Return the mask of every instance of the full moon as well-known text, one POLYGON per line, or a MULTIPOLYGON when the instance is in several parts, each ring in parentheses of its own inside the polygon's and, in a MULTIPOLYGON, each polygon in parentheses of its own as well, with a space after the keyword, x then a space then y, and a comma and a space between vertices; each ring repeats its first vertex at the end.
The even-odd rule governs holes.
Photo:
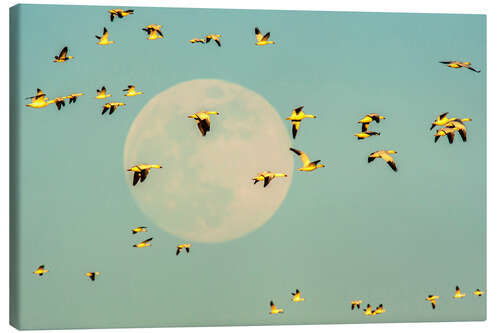
POLYGON ((138 206, 157 226, 183 240, 199 242, 220 242, 239 238, 259 228, 271 218, 285 198, 293 178, 293 154, 289 151, 290 137, 284 122, 271 104, 258 94, 239 85, 220 80, 199 79, 178 84, 158 94, 148 102, 135 119, 129 131, 124 148, 124 170, 136 164, 161 164, 163 169, 152 169, 144 182, 132 187, 132 172, 124 172, 131 192, 138 206), (187 116, 203 110, 216 110, 220 115, 211 115, 211 129, 203 138, 195 121, 187 116), (254 185, 252 178, 264 171, 284 173, 289 177, 275 179, 264 189, 262 181, 254 185))

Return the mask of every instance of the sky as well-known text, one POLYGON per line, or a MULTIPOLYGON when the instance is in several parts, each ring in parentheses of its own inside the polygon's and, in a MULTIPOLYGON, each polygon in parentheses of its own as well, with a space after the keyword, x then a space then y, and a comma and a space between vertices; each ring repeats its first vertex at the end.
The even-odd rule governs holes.
MULTIPOLYGON (((13 175, 13 260, 11 265, 13 322, 22 329, 223 325, 345 323, 485 320, 486 300, 471 295, 476 288, 486 289, 486 17, 482 15, 450 15, 135 8, 135 14, 110 23, 106 7, 20 5, 11 10, 15 32, 11 105, 16 171, 13 175), (305 121, 292 145, 325 163, 327 167, 308 174, 295 171, 285 198, 275 214, 260 228, 240 238, 218 243, 194 242, 190 256, 174 257, 175 247, 182 240, 156 226, 135 200, 123 167, 125 143, 134 119, 153 97, 178 84, 197 79, 214 79, 236 84, 259 94, 276 110, 288 130, 286 118, 294 107, 304 105, 304 111, 319 116, 305 121), (436 144, 429 126, 443 111, 458 117, 471 117, 466 144, 457 136, 452 146, 442 138, 436 144), (51 98, 78 92, 86 94, 59 112, 53 105, 43 109, 26 108, 26 97, 33 95, 39 87, 51 98), (371 127, 382 135, 358 142, 353 135, 360 129, 356 122, 366 113, 378 112, 388 118, 371 127), (94 99, 95 89, 105 84, 114 100, 128 103, 110 116, 100 115, 103 102, 94 99), (384 304, 388 312, 372 318, 350 309, 349 301, 359 298, 373 305, 384 304), (381 160, 367 164, 367 156, 378 149, 394 149, 399 172, 395 173, 381 160), (146 235, 155 237, 152 248, 135 249, 131 245, 148 237, 130 235, 130 228, 139 225, 152 226, 146 235), (188 40, 209 33, 222 33, 222 46, 189 44, 188 40), (151 23, 163 24, 164 40, 147 41, 141 28, 151 23), (471 61, 482 73, 451 69, 437 62, 445 60, 471 61), (270 34, 276 45, 256 47, 253 30, 255 26, 270 34), (121 90, 132 82, 146 94, 125 100, 121 90), (60 65, 51 61, 65 45, 75 58, 60 65), (100 35, 106 26, 115 45, 99 46, 94 35, 100 35), (270 299, 286 311, 280 316, 268 316, 270 299), (300 288, 306 301, 292 305, 290 291, 300 288), (429 294, 441 295, 436 312, 423 299, 429 294), (451 299, 457 284, 469 295, 462 300, 451 299), (44 263, 50 272, 40 278, 31 273, 39 265, 44 263), (102 274, 93 284, 82 274, 99 270, 102 274)), ((162 176, 155 169, 143 186, 162 176)), ((214 123, 213 138, 222 135, 214 123)), ((293 155, 296 169, 301 162, 293 155)), ((278 178, 269 186, 280 186, 278 178)))

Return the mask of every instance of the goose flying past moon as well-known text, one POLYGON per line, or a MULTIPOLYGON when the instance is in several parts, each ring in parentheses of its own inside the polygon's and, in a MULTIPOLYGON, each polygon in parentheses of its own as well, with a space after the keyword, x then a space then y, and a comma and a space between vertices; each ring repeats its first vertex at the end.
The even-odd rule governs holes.
POLYGON ((196 123, 202 135, 202 136, 206 136, 206 133, 210 131, 210 115, 219 115, 219 112, 215 111, 202 111, 188 116, 188 118, 192 118, 192 119, 196 120, 196 123))
POLYGON ((283 173, 273 173, 270 171, 267 171, 260 173, 255 177, 251 179, 254 180, 254 184, 256 184, 260 181, 262 181, 264 182, 264 186, 262 187, 265 187, 270 183, 272 179, 279 177, 287 177, 287 175, 283 173))
POLYGON ((149 173, 150 169, 154 168, 158 169, 163 167, 160 165, 143 164, 139 164, 134 166, 127 170, 128 171, 134 172, 133 181, 133 187, 137 184, 140 179, 141 183, 145 180, 149 173))
POLYGON ((294 139, 295 139, 300 126, 302 120, 306 118, 316 118, 316 116, 315 115, 305 114, 303 111, 304 106, 300 106, 292 111, 292 113, 288 118, 287 116, 286 120, 291 120, 292 124, 292 134, 294 139))

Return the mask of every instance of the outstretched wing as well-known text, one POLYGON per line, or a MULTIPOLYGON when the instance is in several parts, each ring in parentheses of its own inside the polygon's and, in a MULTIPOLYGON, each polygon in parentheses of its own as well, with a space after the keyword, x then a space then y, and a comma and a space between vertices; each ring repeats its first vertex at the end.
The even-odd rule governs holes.
POLYGON ((292 121, 292 130, 293 138, 295 139, 301 123, 301 121, 292 121))
POLYGON ((308 156, 303 152, 299 150, 292 148, 289 149, 298 155, 299 155, 302 161, 304 166, 307 166, 310 162, 310 160, 308 156))
POLYGON ((256 26, 255 31, 255 33, 257 42, 260 42, 263 38, 263 36, 258 28, 256 26))

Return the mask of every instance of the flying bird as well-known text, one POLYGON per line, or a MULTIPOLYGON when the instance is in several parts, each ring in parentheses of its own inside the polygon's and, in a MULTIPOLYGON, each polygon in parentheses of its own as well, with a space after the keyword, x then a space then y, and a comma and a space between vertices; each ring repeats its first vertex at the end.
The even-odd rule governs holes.
POLYGON ((190 251, 190 249, 192 245, 188 243, 184 243, 177 246, 176 255, 177 256, 181 253, 184 248, 187 253, 191 252, 190 251))
POLYGON ((466 142, 467 140, 467 131, 466 127, 463 122, 466 121, 471 121, 471 119, 469 118, 462 118, 464 119, 459 119, 448 122, 445 126, 448 128, 453 128, 457 131, 458 131, 461 137, 463 142, 466 142))
POLYGON ((308 156, 308 155, 301 151, 293 148, 290 148, 291 151, 295 153, 300 157, 303 164, 303 166, 302 167, 297 169, 297 171, 313 171, 317 169, 318 168, 322 168, 326 166, 318 163, 322 160, 318 160, 311 162, 308 156))
POLYGON ((447 116, 449 112, 445 112, 437 117, 436 119, 432 124, 430 128, 431 131, 435 126, 442 126, 446 125, 449 121, 456 120, 456 118, 447 118, 447 116))
POLYGON ((371 113, 366 115, 357 123, 361 123, 362 125, 362 132, 368 131, 367 130, 371 122, 374 121, 379 124, 380 120, 386 119, 386 117, 382 116, 377 113, 371 113))
POLYGON ((375 315, 381 314, 386 312, 386 309, 384 309, 382 304, 380 304, 373 312, 374 316, 375 315))
POLYGON ((205 44, 205 39, 195 38, 193 40, 192 38, 189 42, 193 44, 198 43, 205 44))
POLYGON ((123 106, 127 104, 120 102, 110 102, 112 103, 107 103, 103 106, 103 110, 101 114, 105 114, 109 109, 109 115, 111 115, 119 106, 123 106))
POLYGON ((49 271, 45 269, 45 265, 40 265, 34 272, 33 270, 33 274, 40 276, 43 276, 43 274, 48 272, 49 271))
POLYGON ((446 66, 452 68, 458 69, 456 68, 466 68, 473 71, 477 73, 479 73, 482 71, 478 70, 477 70, 472 67, 470 62, 451 61, 440 61, 440 63, 448 65, 446 66))
POLYGON ((43 108, 55 102, 53 100, 48 102, 48 98, 46 95, 41 89, 37 88, 37 92, 35 96, 28 97, 27 99, 31 99, 31 103, 30 103, 26 105, 27 107, 38 108, 43 108))
POLYGON ((356 136, 358 140, 362 140, 369 137, 374 136, 379 136, 380 134, 380 132, 370 131, 365 131, 363 132, 362 132, 354 134, 354 136, 356 136))
POLYGON ((220 39, 221 35, 219 34, 210 34, 205 36, 205 43, 209 43, 212 40, 217 43, 218 46, 221 47, 221 44, 220 39))
POLYGON ((99 40, 97 44, 100 45, 106 45, 116 43, 113 41, 111 41, 107 38, 109 37, 109 33, 105 27, 103 30, 103 35, 101 36, 96 36, 98 35, 94 36, 99 40))
POLYGON ((432 306, 432 309, 435 309, 436 307, 436 302, 438 298, 439 300, 440 296, 434 295, 430 294, 432 295, 429 295, 429 296, 425 298, 425 300, 430 302, 432 306))
POLYGON ((122 90, 128 92, 124 95, 130 97, 140 95, 144 93, 142 92, 137 92, 134 85, 128 85, 128 87, 129 88, 122 90))
POLYGON ((143 226, 139 226, 141 227, 137 227, 131 230, 133 235, 134 234, 141 232, 147 232, 147 227, 143 226))
POLYGON ((144 164, 139 164, 134 166, 127 170, 128 171, 134 172, 133 181, 133 186, 135 186, 138 182, 140 178, 141 184, 145 180, 149 173, 150 169, 155 168, 159 169, 163 167, 160 165, 144 164))
POLYGON ((192 118, 192 119, 196 120, 196 123, 202 135, 203 136, 207 135, 205 134, 210 131, 210 115, 219 115, 219 112, 215 111, 202 111, 188 116, 188 118, 192 118))
POLYGON ((270 41, 268 40, 270 36, 270 32, 269 32, 264 35, 263 36, 258 27, 255 27, 256 45, 262 45, 275 44, 275 42, 274 41, 270 41))
POLYGON ((299 302, 304 301, 304 298, 301 298, 301 293, 297 288, 296 291, 291 293, 293 297, 292 300, 294 302, 299 302))
POLYGON ((150 239, 144 240, 144 241, 133 245, 133 247, 140 248, 149 247, 151 246, 151 242, 153 238, 148 238, 150 239))
POLYGON ((69 99, 69 104, 76 103, 77 98, 85 94, 82 93, 75 93, 71 94, 65 97, 69 99))
POLYGON ((380 150, 370 154, 368 158, 368 163, 372 162, 373 160, 377 158, 381 158, 385 161, 386 161, 389 166, 396 172, 398 171, 396 164, 393 157, 390 155, 398 153, 394 150, 380 150))
POLYGON ((481 296, 485 293, 479 289, 477 289, 472 293, 477 296, 481 296))
POLYGON ((85 276, 89 277, 91 281, 95 281, 95 277, 98 275, 100 275, 100 272, 87 272, 89 273, 85 273, 85 276))
POLYGON ((66 45, 60 52, 60 54, 55 56, 55 60, 52 62, 60 63, 64 62, 70 59, 73 59, 73 56, 67 56, 68 51, 68 47, 66 45))
POLYGON ((435 138, 434 141, 437 142, 441 136, 447 136, 448 138, 449 143, 452 144, 454 140, 455 132, 456 128, 454 127, 444 127, 440 129, 437 129, 435 135, 434 133, 435 138))
POLYGON ((265 187, 270 183, 272 179, 279 177, 287 177, 287 175, 283 173, 273 173, 270 171, 267 171, 259 173, 256 177, 252 178, 253 181, 254 179, 254 184, 256 184, 260 181, 262 181, 264 182, 264 186, 262 187, 265 187))
POLYGON ((164 37, 160 29, 162 28, 162 25, 152 24, 151 24, 141 29, 145 31, 146 31, 148 35, 148 40, 153 40, 157 39, 164 38, 164 37))
POLYGON ((360 309, 360 307, 363 301, 361 300, 355 300, 351 301, 351 310, 354 310, 357 306, 357 309, 360 309))
POLYGON ((107 94, 107 90, 106 90, 105 86, 102 86, 101 90, 97 89, 97 94, 95 98, 98 99, 104 99, 112 96, 111 94, 107 94))
POLYGON ((459 287, 460 286, 456 286, 456 291, 453 297, 453 298, 457 299, 465 297, 467 295, 464 293, 462 293, 459 287))
POLYGON ((292 111, 292 113, 288 118, 287 116, 286 120, 291 120, 292 124, 292 132, 294 140, 296 136, 300 126, 302 120, 306 118, 316 118, 316 116, 314 115, 306 114, 302 111, 304 107, 305 106, 300 106, 292 111))
POLYGON ((129 15, 134 14, 134 10, 130 9, 130 10, 117 9, 113 9, 108 11, 110 14, 110 19, 112 23, 113 21, 115 16, 117 16, 120 18, 122 18, 129 15))
POLYGON ((372 316, 377 314, 373 311, 372 312, 372 308, 370 304, 369 303, 365 309, 363 309, 363 313, 366 315, 370 315, 372 316))
POLYGON ((284 311, 283 309, 277 308, 274 304, 274 303, 271 299, 270 303, 271 311, 270 310, 269 314, 276 314, 283 313, 284 311))

